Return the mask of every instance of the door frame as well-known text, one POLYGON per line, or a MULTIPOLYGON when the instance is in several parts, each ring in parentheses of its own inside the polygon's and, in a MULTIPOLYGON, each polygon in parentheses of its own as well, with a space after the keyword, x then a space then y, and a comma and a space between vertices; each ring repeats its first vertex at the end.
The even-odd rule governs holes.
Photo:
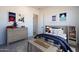
POLYGON ((38 34, 38 14, 33 14, 33 36, 37 34, 38 34), (36 33, 34 33, 34 16, 37 16, 37 28, 36 33))

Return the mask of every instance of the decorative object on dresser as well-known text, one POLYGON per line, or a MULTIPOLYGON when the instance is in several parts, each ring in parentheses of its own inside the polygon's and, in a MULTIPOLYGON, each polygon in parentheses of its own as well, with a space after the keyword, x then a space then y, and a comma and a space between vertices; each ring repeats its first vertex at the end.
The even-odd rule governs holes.
POLYGON ((11 43, 19 40, 26 39, 28 38, 28 29, 26 28, 19 28, 11 27, 7 27, 7 43, 11 43))

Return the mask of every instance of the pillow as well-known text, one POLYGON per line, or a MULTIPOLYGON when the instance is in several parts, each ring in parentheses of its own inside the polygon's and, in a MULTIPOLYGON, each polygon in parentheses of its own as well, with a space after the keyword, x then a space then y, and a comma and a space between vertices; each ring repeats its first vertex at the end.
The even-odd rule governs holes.
POLYGON ((52 29, 52 33, 53 35, 57 35, 58 33, 57 29, 52 29))
POLYGON ((52 34, 55 35, 63 34, 63 30, 61 29, 52 29, 52 34))
POLYGON ((65 35, 63 30, 59 28, 60 29, 54 28, 49 28, 50 32, 51 33, 47 32, 45 33, 48 34, 59 36, 65 38, 63 39, 67 39, 66 34, 65 35))
POLYGON ((60 36, 61 37, 65 39, 67 39, 66 34, 63 33, 65 32, 61 29, 52 29, 52 35, 60 36))
POLYGON ((65 32, 61 29, 58 29, 58 34, 63 34, 65 32))

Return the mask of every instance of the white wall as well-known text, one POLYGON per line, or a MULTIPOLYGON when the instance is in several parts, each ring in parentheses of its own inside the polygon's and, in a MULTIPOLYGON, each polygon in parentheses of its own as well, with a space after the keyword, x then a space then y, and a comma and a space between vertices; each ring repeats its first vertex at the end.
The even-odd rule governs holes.
MULTIPOLYGON (((44 25, 62 25, 62 26, 67 25, 76 25, 76 21, 74 21, 78 18, 76 18, 77 16, 76 11, 78 10, 77 7, 69 7, 65 6, 61 7, 55 6, 57 7, 50 7, 43 9, 40 10, 40 14, 41 13, 39 17, 40 18, 39 23, 42 23, 40 22, 44 20, 44 25), (60 13, 64 13, 65 11, 67 13, 67 17, 66 21, 60 21, 59 19, 59 15, 60 13), (52 21, 52 16, 53 16, 56 15, 56 20, 58 21, 52 21)), ((39 24, 39 33, 42 29, 41 28, 43 25, 39 24)), ((78 6, 78 8, 79 8, 79 7, 78 6)))
MULTIPOLYGON (((24 24, 27 28, 28 26, 28 36, 32 36, 33 34, 33 14, 35 14, 39 15, 39 11, 30 7, 24 7, 26 6, 22 7, 19 7, 21 6, 17 7, 13 6, 14 7, 10 6, 12 7, 0 7, 0 44, 4 44, 5 42, 6 36, 5 32, 6 33, 5 29, 6 29, 7 24, 8 26, 8 12, 13 12, 17 14, 15 15, 22 14, 23 15, 25 20, 24 24)), ((16 19, 17 21, 17 18, 16 19)))

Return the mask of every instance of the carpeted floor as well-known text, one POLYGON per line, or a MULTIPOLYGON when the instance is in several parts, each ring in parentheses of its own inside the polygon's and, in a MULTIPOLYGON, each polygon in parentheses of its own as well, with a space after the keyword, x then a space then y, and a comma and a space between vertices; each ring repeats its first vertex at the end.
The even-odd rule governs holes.
MULTIPOLYGON (((23 41, 19 41, 11 44, 0 46, 0 52, 27 52, 27 47, 28 49, 27 44, 27 40, 21 40, 23 41)), ((72 45, 71 47, 74 52, 75 52, 75 49, 72 45)), ((32 37, 31 39, 33 39, 32 37)))

